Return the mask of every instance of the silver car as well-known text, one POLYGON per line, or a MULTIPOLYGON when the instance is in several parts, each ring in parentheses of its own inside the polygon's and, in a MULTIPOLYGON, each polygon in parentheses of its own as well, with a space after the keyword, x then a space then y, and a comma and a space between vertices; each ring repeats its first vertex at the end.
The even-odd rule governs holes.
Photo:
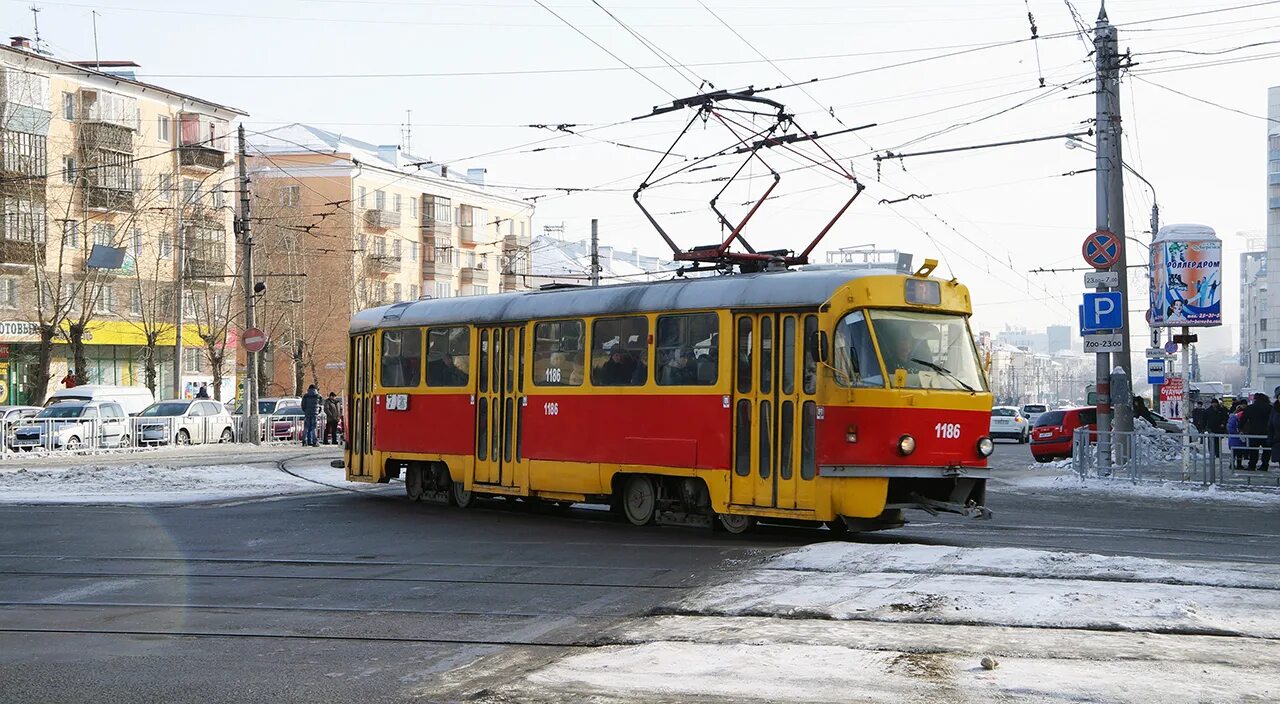
POLYGON ((137 442, 141 445, 169 444, 184 445, 214 442, 231 442, 235 440, 234 421, 221 404, 210 400, 168 400, 155 403, 143 410, 135 419, 137 442))
POLYGON ((131 444, 128 417, 119 403, 110 401, 64 401, 44 408, 35 416, 18 422, 10 436, 10 447, 16 450, 55 449, 77 450, 88 448, 113 447, 127 447, 131 444))

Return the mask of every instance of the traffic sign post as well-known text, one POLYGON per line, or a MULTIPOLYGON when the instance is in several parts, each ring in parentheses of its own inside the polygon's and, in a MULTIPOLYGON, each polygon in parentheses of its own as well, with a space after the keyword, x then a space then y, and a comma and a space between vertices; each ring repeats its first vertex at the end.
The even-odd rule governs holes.
POLYGON ((1103 270, 1112 268, 1120 259, 1122 252, 1122 244, 1119 239, 1114 233, 1104 230, 1099 230, 1086 237, 1082 249, 1082 254, 1086 262, 1096 269, 1103 270))

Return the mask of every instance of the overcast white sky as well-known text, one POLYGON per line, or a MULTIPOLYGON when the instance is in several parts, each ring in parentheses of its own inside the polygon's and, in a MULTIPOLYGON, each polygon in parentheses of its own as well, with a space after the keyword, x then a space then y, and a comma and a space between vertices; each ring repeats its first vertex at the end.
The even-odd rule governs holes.
MULTIPOLYGON (((254 0, 196 4, 123 0, 119 2, 39 2, 41 35, 61 59, 92 59, 91 10, 96 9, 101 59, 133 59, 142 65, 141 78, 247 110, 250 130, 303 121, 378 143, 399 143, 407 109, 412 111, 412 150, 436 160, 487 168, 491 184, 543 188, 600 186, 613 190, 572 194, 511 189, 519 197, 541 193, 535 225, 564 222, 570 235, 587 236, 590 217, 600 217, 603 243, 658 254, 666 248, 632 203, 631 192, 657 155, 603 141, 664 150, 688 117, 683 113, 630 122, 654 106, 694 93, 703 78, 722 88, 762 86, 854 74, 767 94, 794 112, 802 129, 825 132, 872 122, 879 126, 823 142, 855 169, 869 188, 819 249, 871 243, 934 258, 973 289, 978 328, 1075 323, 1082 273, 1030 274, 1030 269, 1081 266, 1080 243, 1094 228, 1094 175, 1061 176, 1093 165, 1092 155, 1057 141, 885 163, 879 182, 871 153, 915 151, 1080 131, 1094 115, 1089 47, 1075 35, 1067 2, 1057 0, 951 2, 944 0, 705 0, 708 10, 696 0, 599 0, 612 14, 688 70, 674 70, 590 0, 483 0, 254 0), (618 125, 511 149, 555 134, 525 124, 618 125), (963 48, 1030 37, 1029 9, 1042 39, 922 62, 963 48), (562 22, 553 11, 634 67, 643 77, 562 22), (906 194, 932 195, 892 206, 877 203, 906 194), (932 132, 987 117, 918 142, 932 132)), ((1137 66, 1122 84, 1126 160, 1158 188, 1163 223, 1195 222, 1213 225, 1226 242, 1225 315, 1229 326, 1237 323, 1238 231, 1266 229, 1266 91, 1280 67, 1280 2, 1173 19, 1162 18, 1250 4, 1243 0, 1114 0, 1106 6, 1137 66), (1254 116, 1247 116, 1175 94, 1153 83, 1254 116)), ((812 168, 788 175, 747 231, 756 247, 802 248, 848 196, 848 187, 812 168)), ((682 245, 712 243, 720 231, 704 206, 720 185, 703 183, 654 190, 649 201, 663 216, 682 245)), ((1151 194, 1132 178, 1125 184, 1130 233, 1146 240, 1151 194)), ((11 34, 31 34, 30 0, 1 0, 0 9, 11 34)), ((710 124, 676 152, 694 156, 724 145, 726 134, 710 124)), ((731 210, 768 185, 759 177, 721 199, 731 210)), ((1135 279, 1135 321, 1146 311, 1145 283, 1135 279)), ((783 152, 766 157, 779 170, 805 163, 783 152)), ((1092 28, 1098 4, 1075 2, 1084 22, 1092 28)), ((722 168, 691 174, 693 180, 729 173, 722 168)), ((1132 244, 1130 257, 1145 259, 1145 251, 1132 244)))

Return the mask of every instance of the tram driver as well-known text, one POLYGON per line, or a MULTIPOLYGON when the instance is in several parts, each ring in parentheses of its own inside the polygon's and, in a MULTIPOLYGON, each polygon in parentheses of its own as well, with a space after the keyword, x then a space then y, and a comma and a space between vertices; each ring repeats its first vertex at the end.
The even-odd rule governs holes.
POLYGON ((923 362, 929 362, 933 356, 926 340, 920 338, 914 324, 898 321, 876 321, 876 331, 887 373, 892 377, 897 369, 903 369, 910 375, 917 375, 929 366, 923 362))

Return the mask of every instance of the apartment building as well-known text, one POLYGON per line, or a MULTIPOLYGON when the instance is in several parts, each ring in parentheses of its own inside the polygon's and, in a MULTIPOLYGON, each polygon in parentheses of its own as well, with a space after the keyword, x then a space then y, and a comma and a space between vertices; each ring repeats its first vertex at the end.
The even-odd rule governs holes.
POLYGON ((268 275, 257 318, 270 340, 259 371, 263 394, 295 392, 316 381, 324 392, 343 388, 348 324, 352 313, 373 306, 423 297, 443 298, 518 290, 529 287, 532 204, 485 185, 484 169, 460 170, 407 153, 397 145, 376 145, 313 126, 293 124, 262 132, 249 139, 257 271, 268 275))
POLYGON ((71 62, 34 49, 26 39, 17 36, 0 49, 0 349, 5 376, 0 382, 0 403, 39 402, 72 367, 71 329, 81 329, 89 383, 144 384, 150 367, 159 397, 170 396, 179 299, 185 302, 182 325, 184 385, 210 380, 199 333, 214 322, 212 308, 230 308, 234 247, 230 190, 234 189, 228 138, 230 122, 244 112, 135 79, 133 62, 71 62), (43 389, 34 384, 37 346, 41 324, 56 328, 50 381, 43 389), (90 257, 98 245, 124 254, 122 266, 99 269, 90 257))

